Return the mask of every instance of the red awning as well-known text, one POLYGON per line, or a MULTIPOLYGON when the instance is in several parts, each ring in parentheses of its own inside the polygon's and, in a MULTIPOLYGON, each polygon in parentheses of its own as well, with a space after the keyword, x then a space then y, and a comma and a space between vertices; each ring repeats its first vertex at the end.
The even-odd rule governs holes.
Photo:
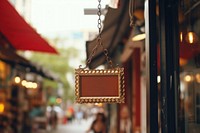
POLYGON ((57 53, 57 51, 51 46, 26 22, 18 13, 14 8, 8 1, 9 0, 0 0, 0 32, 13 47, 18 50, 27 50, 52 53, 57 53))

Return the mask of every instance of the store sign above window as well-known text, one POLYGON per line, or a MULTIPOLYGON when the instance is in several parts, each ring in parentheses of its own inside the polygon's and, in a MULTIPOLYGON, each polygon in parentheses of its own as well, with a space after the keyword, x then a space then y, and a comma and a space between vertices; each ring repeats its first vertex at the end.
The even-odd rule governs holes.
POLYGON ((101 0, 98 0, 99 3, 98 8, 98 17, 99 15, 98 24, 99 34, 97 40, 97 44, 94 48, 86 63, 86 67, 82 68, 81 69, 81 65, 78 69, 75 69, 75 90, 76 102, 79 103, 124 103, 125 98, 124 79, 124 68, 122 68, 118 66, 114 69, 113 64, 111 59, 108 55, 108 50, 104 48, 101 37, 101 27, 102 29, 101 20, 101 6, 100 4, 101 0), (87 68, 91 62, 99 46, 103 48, 102 49, 109 67, 108 69, 98 70, 91 70, 87 69, 87 68))

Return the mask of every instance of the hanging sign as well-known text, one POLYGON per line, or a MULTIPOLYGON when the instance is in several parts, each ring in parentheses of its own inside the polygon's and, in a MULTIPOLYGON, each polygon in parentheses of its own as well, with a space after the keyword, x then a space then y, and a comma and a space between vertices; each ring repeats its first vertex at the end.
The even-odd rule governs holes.
POLYGON ((85 70, 80 68, 75 70, 75 87, 76 102, 79 103, 123 103, 124 101, 125 92, 124 87, 124 70, 123 68, 119 68, 103 70, 85 70))
POLYGON ((111 59, 108 55, 108 50, 104 48, 101 36, 101 27, 102 29, 101 20, 101 3, 100 5, 101 0, 98 0, 99 4, 98 5, 98 13, 97 13, 99 17, 98 20, 98 25, 99 33, 97 41, 99 42, 97 44, 92 51, 92 53, 89 57, 86 63, 86 67, 81 69, 81 65, 78 69, 75 69, 75 90, 76 102, 79 103, 123 103, 125 98, 124 81, 124 68, 120 68, 120 67, 113 68, 113 64, 111 59), (86 69, 89 65, 91 63, 92 59, 100 45, 103 49, 103 52, 105 56, 110 69, 100 70, 90 70, 86 69))

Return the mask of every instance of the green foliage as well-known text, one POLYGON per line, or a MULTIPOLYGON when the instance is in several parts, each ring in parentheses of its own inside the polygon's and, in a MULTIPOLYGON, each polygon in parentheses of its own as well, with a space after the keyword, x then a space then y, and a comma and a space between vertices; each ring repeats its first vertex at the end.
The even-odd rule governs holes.
MULTIPOLYGON (((77 58, 79 53, 80 52, 76 49, 72 47, 68 48, 60 48, 56 50, 60 53, 57 55, 56 55, 45 53, 34 52, 31 57, 30 60, 37 63, 46 69, 50 70, 58 76, 60 80, 63 85, 64 93, 63 98, 64 100, 69 99, 74 99, 74 96, 73 91, 74 87, 71 86, 69 82, 66 78, 66 74, 70 72, 73 73, 74 73, 74 68, 70 67, 69 64, 69 60, 73 58, 77 58)), ((43 85, 44 88, 51 87, 55 89, 57 89, 58 82, 45 79, 43 85)), ((55 44, 59 42, 59 39, 57 38, 54 39, 55 44)))

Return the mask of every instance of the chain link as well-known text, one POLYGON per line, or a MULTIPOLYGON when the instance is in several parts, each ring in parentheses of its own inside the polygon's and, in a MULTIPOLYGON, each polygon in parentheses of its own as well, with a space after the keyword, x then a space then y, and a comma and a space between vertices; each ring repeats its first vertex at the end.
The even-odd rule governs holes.
POLYGON ((129 0, 129 11, 130 23, 130 27, 134 27, 133 28, 135 27, 134 19, 134 15, 133 14, 136 8, 136 0, 129 0))
POLYGON ((108 50, 104 48, 102 41, 101 34, 102 27, 101 14, 101 0, 98 0, 98 7, 97 5, 98 9, 98 13, 97 11, 98 19, 98 24, 97 26, 99 31, 98 38, 97 37, 98 44, 93 48, 92 52, 89 57, 86 63, 86 67, 89 66, 89 65, 91 62, 99 46, 101 46, 103 50, 104 55, 106 56, 106 60, 110 67, 111 68, 113 68, 113 63, 110 57, 109 56, 108 50))

